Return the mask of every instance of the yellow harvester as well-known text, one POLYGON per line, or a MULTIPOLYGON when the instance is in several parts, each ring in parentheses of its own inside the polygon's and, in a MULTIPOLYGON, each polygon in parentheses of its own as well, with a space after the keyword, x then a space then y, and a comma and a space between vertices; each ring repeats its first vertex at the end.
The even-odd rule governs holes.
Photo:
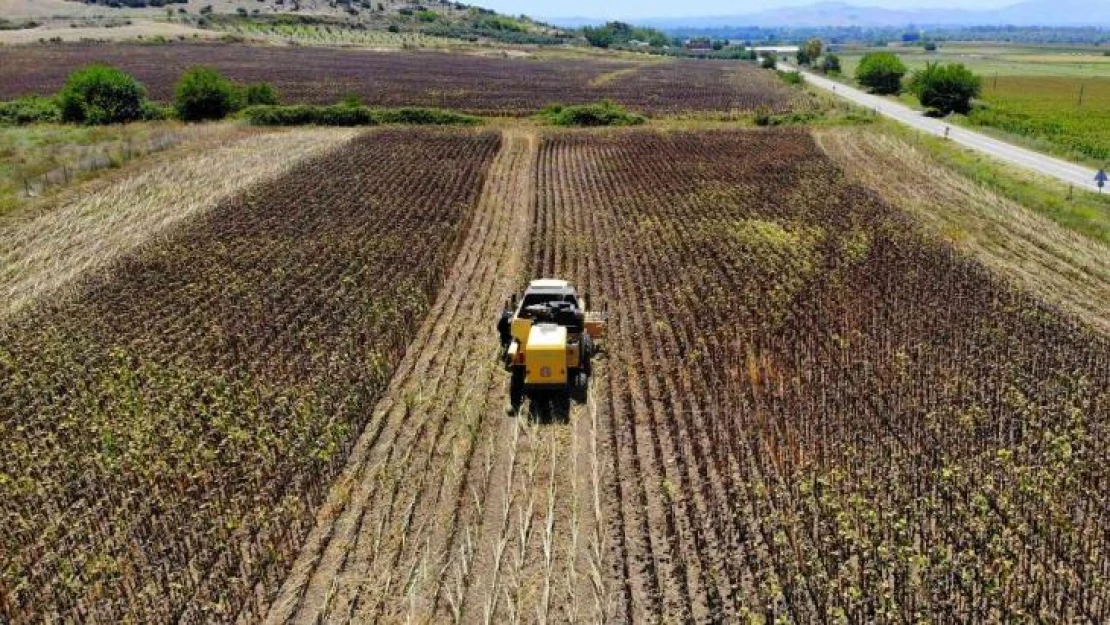
POLYGON ((578 401, 585 401, 591 367, 591 360, 605 331, 604 313, 588 312, 586 299, 579 296, 573 286, 563 280, 543 279, 533 281, 519 301, 515 295, 508 300, 498 324, 506 369, 511 371, 510 399, 515 412, 527 393, 538 391, 568 392, 578 401))

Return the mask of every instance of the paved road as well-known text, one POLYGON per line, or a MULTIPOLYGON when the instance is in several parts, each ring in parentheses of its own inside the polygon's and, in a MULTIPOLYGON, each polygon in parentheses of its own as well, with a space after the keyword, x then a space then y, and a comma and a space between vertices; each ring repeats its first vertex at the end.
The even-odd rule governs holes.
MULTIPOLYGON (((868 109, 872 110, 922 131, 938 136, 943 136, 948 128, 950 140, 1007 162, 1057 179, 1067 184, 1097 192, 1095 181, 1096 170, 1055 158, 946 123, 942 120, 926 117, 920 112, 900 103, 856 89, 809 72, 802 71, 808 83, 825 89, 868 109)), ((787 71, 797 71, 796 67, 780 62, 780 67, 787 71)))

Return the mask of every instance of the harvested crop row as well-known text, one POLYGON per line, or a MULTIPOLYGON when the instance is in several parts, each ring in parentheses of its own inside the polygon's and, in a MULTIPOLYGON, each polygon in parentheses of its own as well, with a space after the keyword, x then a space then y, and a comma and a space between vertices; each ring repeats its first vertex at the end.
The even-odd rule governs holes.
POLYGON ((828 155, 856 180, 881 194, 888 202, 913 214, 938 235, 951 240, 955 246, 972 253, 989 268, 1046 301, 1060 305, 1104 333, 1110 333, 1110 249, 1102 242, 1067 229, 1039 214, 935 163, 925 153, 904 141, 880 132, 837 129, 824 131, 816 138, 828 155))
POLYGON ((908 614, 936 622, 1039 619, 1103 622, 1110 618, 1108 590, 1110 508, 1102 495, 1110 484, 1110 343, 1089 328, 1005 284, 945 245, 917 233, 911 219, 846 181, 804 132, 766 132, 558 134, 547 137, 540 154, 536 228, 533 233, 532 275, 565 275, 611 304, 608 374, 600 381, 602 435, 612 451, 605 516, 612 519, 609 579, 618 591, 611 618, 633 622, 656 619, 887 622, 908 614))
POLYGON ((92 281, 75 297, 16 316, 0 329, 0 517, 0 549, 6 556, 0 575, 0 620, 23 622, 52 617, 85 621, 210 622, 254 618, 280 582, 314 520, 315 511, 444 280, 500 137, 496 134, 385 131, 361 136, 344 148, 306 162, 275 182, 240 193, 167 239, 119 261, 111 275, 92 281))
POLYGON ((212 66, 233 79, 249 82, 266 81, 272 83, 289 103, 333 103, 348 95, 355 95, 367 104, 389 106, 414 105, 448 108, 481 115, 527 116, 552 103, 581 104, 608 98, 646 114, 749 112, 762 105, 779 112, 791 107, 791 92, 771 75, 750 64, 690 61, 658 62, 638 64, 569 59, 549 60, 494 58, 478 56, 425 53, 386 53, 340 49, 198 44, 144 45, 64 45, 0 48, 0 99, 56 92, 71 71, 92 61, 108 62, 136 75, 149 89, 154 99, 171 100, 175 83, 186 68, 195 65, 212 66))
POLYGON ((41 201, 28 210, 0 222, 0 318, 6 317, 39 299, 50 297, 89 273, 110 265, 113 260, 134 250, 152 238, 215 207, 220 200, 251 185, 277 177, 302 160, 334 147, 353 136, 352 130, 300 129, 288 132, 269 132, 241 137, 226 128, 217 129, 227 137, 224 144, 216 147, 210 142, 127 168, 116 176, 79 187, 66 194, 41 201))

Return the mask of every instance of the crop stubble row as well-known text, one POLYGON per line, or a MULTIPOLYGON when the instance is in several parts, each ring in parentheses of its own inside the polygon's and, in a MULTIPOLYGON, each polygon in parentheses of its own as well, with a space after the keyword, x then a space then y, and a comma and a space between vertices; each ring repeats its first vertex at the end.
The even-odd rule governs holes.
POLYGON ((605 441, 612 451, 608 504, 614 567, 608 572, 622 599, 610 617, 633 622, 660 616, 707 621, 751 616, 809 623, 847 618, 852 622, 899 621, 909 614, 941 622, 969 620, 1105 621, 1109 616, 1108 489, 1110 354, 1106 338, 996 280, 980 266, 917 234, 917 224, 846 181, 803 132, 552 134, 541 149, 531 273, 567 276, 611 304, 610 360, 599 392, 605 441))
POLYGON ((60 88, 69 72, 91 62, 106 62, 133 73, 157 100, 168 101, 173 98, 173 86, 185 69, 195 65, 212 66, 231 78, 246 82, 268 81, 277 88, 286 102, 331 104, 351 94, 368 104, 387 106, 417 105, 448 108, 479 114, 518 116, 531 114, 552 103, 577 104, 609 98, 647 114, 674 114, 689 112, 728 114, 750 112, 763 105, 776 113, 792 107, 795 95, 771 75, 749 64, 688 61, 640 63, 563 59, 515 59, 432 53, 392 53, 320 48, 295 48, 216 44, 129 45, 68 44, 60 45, 0 48, 0 100, 33 94, 48 95, 60 88))
POLYGON ((315 511, 444 280, 500 137, 495 133, 388 132, 365 134, 340 149, 305 162, 278 180, 228 199, 200 220, 120 261, 109 275, 91 280, 76 297, 28 311, 0 327, 0 546, 6 558, 0 574, 0 620, 31 621, 46 617, 113 623, 125 618, 146 621, 212 622, 247 617, 268 603, 314 521, 315 511))

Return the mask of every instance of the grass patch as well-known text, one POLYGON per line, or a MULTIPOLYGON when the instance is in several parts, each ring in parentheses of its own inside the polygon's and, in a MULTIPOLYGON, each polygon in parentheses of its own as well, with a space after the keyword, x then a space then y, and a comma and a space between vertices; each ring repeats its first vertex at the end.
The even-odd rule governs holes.
POLYGON ((138 122, 105 126, 87 126, 53 123, 0 127, 0 223, 28 201, 28 189, 37 197, 50 194, 71 184, 97 177, 107 170, 194 139, 225 136, 235 126, 211 124, 187 126, 174 122, 138 122))
POLYGON ((627 126, 640 125, 646 122, 646 117, 628 111, 616 103, 609 101, 604 101, 599 103, 582 105, 565 106, 557 104, 548 106, 538 116, 555 126, 599 127, 606 126, 627 126))
POLYGON ((791 85, 800 85, 804 84, 804 76, 799 72, 777 70, 776 72, 780 79, 784 82, 791 85))
POLYGON ((360 105, 339 104, 335 105, 261 105, 248 107, 239 113, 241 117, 253 126, 291 126, 308 125, 331 126, 370 126, 386 124, 429 125, 475 125, 481 123, 481 118, 446 110, 420 107, 384 108, 374 108, 360 105))
POLYGON ((1110 79, 1093 79, 1058 77, 1004 77, 985 79, 982 99, 985 105, 977 108, 966 118, 966 125, 989 127, 1027 138, 1061 156, 1086 161, 1096 165, 1103 165, 1110 160, 1110 79))
POLYGON ((1064 227, 1110 246, 1110 194, 1100 194, 1074 189, 1052 179, 1031 175, 1024 170, 1015 168, 938 138, 922 134, 891 120, 881 120, 882 129, 902 138, 925 150, 947 167, 1050 219, 1064 227))

